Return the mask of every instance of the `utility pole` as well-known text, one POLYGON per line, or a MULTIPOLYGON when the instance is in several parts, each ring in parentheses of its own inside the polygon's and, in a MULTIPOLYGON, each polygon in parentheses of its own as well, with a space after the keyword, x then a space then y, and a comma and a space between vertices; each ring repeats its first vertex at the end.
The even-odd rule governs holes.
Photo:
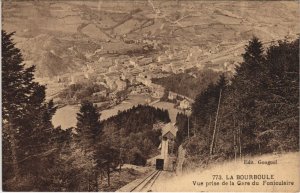
POLYGON ((190 138, 189 131, 189 116, 187 116, 188 120, 188 140, 190 138))
POLYGON ((188 122, 188 141, 190 137, 190 127, 189 129, 190 125, 189 122, 189 118, 191 114, 192 113, 188 110, 184 110, 185 115, 187 116, 188 122))
POLYGON ((239 148, 240 160, 242 160, 242 151, 241 138, 241 134, 242 132, 240 127, 239 130, 239 148))
POLYGON ((236 149, 236 133, 234 128, 233 139, 234 137, 233 141, 234 139, 234 151, 235 163, 236 161, 237 154, 236 149))
POLYGON ((216 115, 215 123, 214 125, 214 129, 213 133, 212 140, 210 147, 210 155, 213 155, 213 150, 215 142, 216 130, 217 126, 218 116, 220 104, 221 99, 222 89, 220 89, 219 99, 218 104, 216 115))
POLYGON ((196 135, 196 127, 198 123, 197 122, 197 117, 195 117, 194 131, 194 138, 196 135), (195 126, 195 124, 196 124, 196 125, 195 126))
POLYGON ((121 149, 120 147, 119 154, 119 175, 121 172, 121 149))
POLYGON ((209 126, 208 131, 210 131, 211 123, 211 116, 210 114, 209 121, 209 126))
POLYGON ((237 132, 235 126, 235 118, 233 115, 233 131, 234 145, 234 153, 235 161, 236 163, 237 153, 237 135, 236 137, 237 132))

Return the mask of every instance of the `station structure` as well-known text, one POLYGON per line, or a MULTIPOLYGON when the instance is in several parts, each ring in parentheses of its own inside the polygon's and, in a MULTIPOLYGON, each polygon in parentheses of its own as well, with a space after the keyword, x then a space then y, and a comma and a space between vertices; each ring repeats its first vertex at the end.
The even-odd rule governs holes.
POLYGON ((161 143, 159 147, 159 148, 161 152, 160 156, 157 158, 164 161, 161 161, 161 164, 163 164, 163 170, 170 171, 174 171, 176 163, 175 146, 175 141, 177 130, 178 130, 174 123, 168 123, 162 128, 162 132, 161 143))

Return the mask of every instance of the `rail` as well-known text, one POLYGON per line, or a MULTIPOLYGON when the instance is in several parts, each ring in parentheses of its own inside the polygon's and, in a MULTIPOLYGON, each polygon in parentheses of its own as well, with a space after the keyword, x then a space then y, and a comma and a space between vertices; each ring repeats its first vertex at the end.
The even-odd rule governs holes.
POLYGON ((151 191, 151 188, 161 173, 163 171, 157 170, 154 171, 143 180, 135 186, 135 187, 130 190, 130 192, 144 192, 151 191))

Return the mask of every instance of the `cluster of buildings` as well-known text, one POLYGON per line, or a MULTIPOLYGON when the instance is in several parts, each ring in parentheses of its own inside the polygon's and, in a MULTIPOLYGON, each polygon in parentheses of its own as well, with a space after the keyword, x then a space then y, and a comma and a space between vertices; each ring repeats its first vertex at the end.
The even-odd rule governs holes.
MULTIPOLYGON (((166 74, 161 73, 161 68, 154 61, 153 57, 145 57, 141 56, 137 57, 131 57, 123 55, 116 58, 102 58, 98 65, 93 65, 95 66, 93 70, 87 69, 83 71, 84 73, 88 72, 92 72, 96 76, 94 78, 97 84, 102 84, 112 92, 116 92, 125 90, 129 87, 131 87, 131 93, 138 93, 149 92, 153 97, 158 98, 162 97, 164 93, 164 89, 162 86, 152 83, 151 79, 166 76, 166 74), (99 72, 98 68, 101 68, 101 72, 99 72), (106 68, 106 71, 102 72, 104 68, 106 68), (139 85, 142 84, 143 86, 139 85)), ((88 77, 92 78, 92 74, 88 77)))
POLYGON ((169 91, 168 95, 168 99, 174 101, 178 104, 178 108, 182 110, 191 110, 192 103, 194 103, 194 100, 187 97, 174 92, 169 91))
MULTIPOLYGON (((87 64, 83 67, 77 72, 66 74, 62 76, 57 76, 50 80, 51 85, 59 85, 63 88, 65 88, 69 85, 81 83, 90 82, 95 83, 99 85, 103 85, 108 90, 105 92, 117 93, 117 92, 126 90, 128 87, 132 87, 131 89, 133 93, 140 93, 149 92, 153 97, 158 98, 162 97, 164 93, 164 89, 162 86, 152 83, 151 79, 165 76, 167 75, 160 72, 161 67, 158 66, 154 61, 152 57, 130 57, 126 55, 122 55, 115 58, 100 57, 98 61, 92 62, 87 64)), ((108 94, 100 91, 99 93, 94 93, 94 95, 105 96, 108 94)))
MULTIPOLYGON (((64 88, 69 85, 85 82, 92 82, 104 86, 108 90, 105 92, 115 93, 126 90, 130 87, 130 92, 134 94, 141 93, 148 93, 155 98, 161 98, 164 94, 164 89, 162 86, 154 84, 151 80, 153 78, 159 78, 175 74, 182 73, 191 68, 196 66, 200 68, 202 66, 197 63, 202 56, 209 55, 217 50, 204 50, 197 46, 181 46, 176 47, 164 46, 165 50, 161 51, 159 55, 143 56, 137 56, 121 55, 113 56, 108 54, 99 56, 98 55, 96 60, 89 62, 77 72, 66 74, 62 76, 58 76, 50 80, 52 85, 64 88)), ((159 40, 152 39, 136 40, 123 37, 124 41, 133 41, 133 43, 138 43, 157 46, 162 44, 159 40)), ((230 62, 225 62, 224 65, 215 66, 212 64, 205 67, 217 70, 230 71, 234 71, 235 65, 230 62)), ((180 102, 179 108, 186 109, 190 107, 191 100, 185 99, 180 102)), ((107 95, 108 93, 101 92, 93 94, 97 95, 107 95)), ((94 54, 98 54, 97 50, 94 54)), ((54 91, 57 87, 53 88, 54 91)))
POLYGON ((153 49, 157 49, 162 45, 162 41, 160 40, 155 39, 155 37, 150 37, 146 34, 144 34, 144 38, 142 39, 136 39, 136 37, 127 37, 125 34, 122 38, 123 41, 128 44, 139 44, 148 45, 153 47, 153 49))
POLYGON ((144 73, 142 73, 138 75, 136 78, 136 82, 141 84, 137 84, 137 85, 132 87, 131 92, 133 94, 141 94, 146 93, 150 94, 153 98, 159 98, 163 97, 165 89, 165 88, 160 85, 152 83, 151 76, 144 73))

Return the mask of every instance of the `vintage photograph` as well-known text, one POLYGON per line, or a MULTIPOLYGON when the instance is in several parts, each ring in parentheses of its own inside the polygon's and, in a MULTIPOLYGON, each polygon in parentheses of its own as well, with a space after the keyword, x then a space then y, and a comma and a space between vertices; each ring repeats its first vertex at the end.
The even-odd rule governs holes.
POLYGON ((25 192, 240 192, 300 192, 299 113, 299 42, 300 30, 298 1, 275 1, 157 0, 2 0, 1 5, 1 30, 2 138, 2 172, 1 179, 2 191, 25 192))

